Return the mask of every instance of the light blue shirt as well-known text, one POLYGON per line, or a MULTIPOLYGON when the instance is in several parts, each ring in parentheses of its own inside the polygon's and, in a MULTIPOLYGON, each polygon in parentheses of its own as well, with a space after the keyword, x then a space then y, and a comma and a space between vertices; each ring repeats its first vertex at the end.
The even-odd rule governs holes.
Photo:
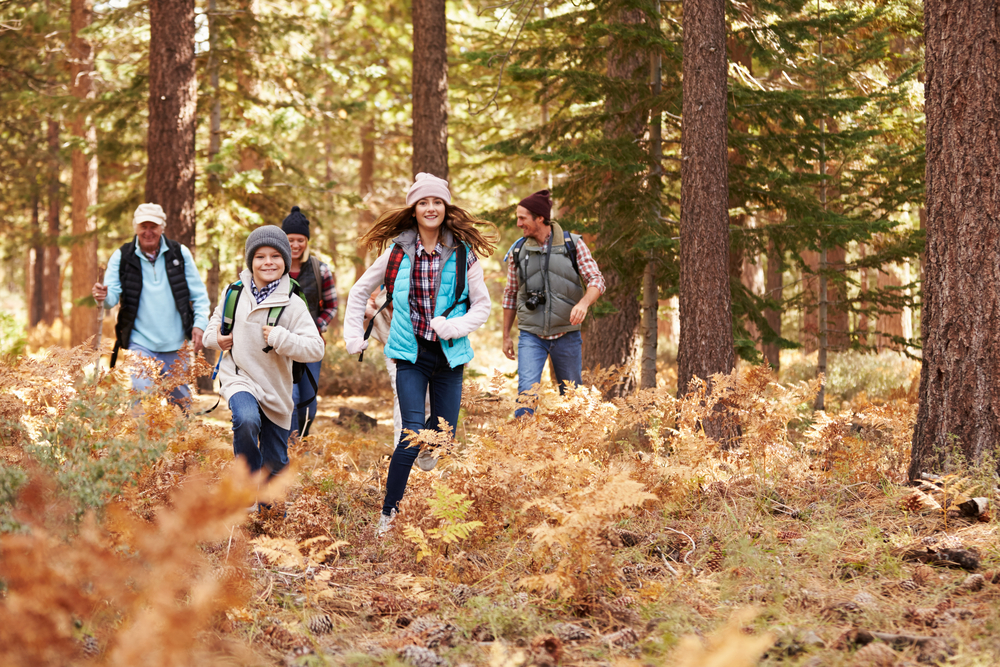
MULTIPOLYGON (((183 326, 166 273, 165 254, 168 248, 165 239, 161 237, 160 250, 154 263, 137 246, 136 254, 139 258, 142 271, 142 289, 139 306, 130 341, 154 352, 170 352, 178 350, 185 341, 183 326)), ((207 329, 210 304, 206 289, 190 252, 185 246, 181 245, 180 249, 184 260, 185 274, 194 313, 193 328, 207 329)), ((117 249, 111 256, 103 279, 109 292, 103 306, 110 308, 118 304, 121 294, 120 272, 121 250, 117 249)))

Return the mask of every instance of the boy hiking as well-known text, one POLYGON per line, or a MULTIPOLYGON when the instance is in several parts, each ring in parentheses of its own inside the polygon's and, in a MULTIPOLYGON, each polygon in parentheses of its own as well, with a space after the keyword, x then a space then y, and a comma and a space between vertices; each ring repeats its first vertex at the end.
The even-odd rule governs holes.
POLYGON ((227 304, 232 299, 224 298, 213 315, 204 336, 204 347, 223 351, 219 369, 222 397, 227 401, 232 414, 234 455, 245 457, 252 473, 266 467, 273 477, 288 464, 287 447, 292 411, 293 362, 310 363, 323 359, 325 344, 303 299, 290 291, 292 284, 288 274, 291 263, 290 245, 284 232, 278 227, 269 225, 254 230, 245 243, 245 260, 248 267, 241 274, 241 280, 228 288, 227 292, 238 290, 235 306, 230 314, 227 304))

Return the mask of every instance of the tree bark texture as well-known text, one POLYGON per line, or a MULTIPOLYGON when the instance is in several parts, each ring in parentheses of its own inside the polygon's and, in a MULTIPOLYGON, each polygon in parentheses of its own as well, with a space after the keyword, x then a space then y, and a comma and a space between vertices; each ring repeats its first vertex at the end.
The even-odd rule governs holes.
POLYGON ((924 0, 926 56, 925 108, 927 133, 926 148, 926 259, 922 311, 923 356, 918 409, 909 474, 913 480, 922 472, 939 467, 952 455, 961 453, 969 464, 979 461, 987 451, 995 452, 1000 441, 1000 278, 1000 183, 995 172, 1000 161, 1000 12, 995 0, 924 0))
MULTIPOLYGON (((356 226, 356 238, 359 239, 369 231, 376 218, 371 206, 371 199, 374 193, 374 175, 376 154, 375 147, 375 125, 373 117, 367 121, 361 130, 361 157, 359 169, 359 192, 362 202, 362 208, 359 213, 356 226)), ((360 279, 367 267, 367 248, 359 242, 356 246, 356 250, 353 262, 355 269, 355 282, 360 279)))
MULTIPOLYGON (((683 0, 683 74, 680 259, 680 335, 678 357, 678 394, 684 395, 693 376, 706 379, 716 373, 729 373, 735 364, 729 265, 730 244, 728 206, 726 90, 727 90, 725 0, 683 0)), ((715 438, 722 432, 711 433, 707 423, 705 431, 715 438)))
POLYGON ((412 138, 413 144, 412 167, 413 175, 424 172, 448 180, 448 169, 447 123, 448 117, 448 81, 446 7, 446 0, 412 0, 413 43, 412 70, 412 138))
POLYGON ((146 202, 161 204, 167 219, 165 232, 168 237, 186 245, 195 253, 195 118, 196 104, 194 0, 150 0, 150 76, 149 121, 147 140, 147 158, 146 202))
POLYGON ((44 252, 44 281, 45 303, 42 319, 47 325, 52 325, 56 319, 62 319, 62 294, 59 262, 60 250, 58 244, 60 229, 61 190, 60 183, 59 139, 60 126, 57 121, 49 120, 47 130, 49 154, 47 233, 44 252))
MULTIPOLYGON (((88 209, 97 204, 97 184, 96 129, 89 119, 85 109, 79 107, 72 120, 71 132, 83 145, 72 150, 71 218, 74 241, 71 252, 72 280, 71 294, 74 301, 89 296, 94 282, 98 279, 96 223, 88 209)), ((71 36, 69 53, 72 94, 81 107, 94 98, 92 81, 93 71, 93 51, 91 45, 80 33, 91 24, 93 13, 92 0, 71 0, 71 36)), ((70 345, 79 345, 97 333, 97 313, 95 308, 76 306, 72 309, 70 345)))
POLYGON ((34 327, 42 321, 45 307, 44 274, 44 237, 41 225, 40 214, 40 197, 36 186, 32 199, 32 233, 33 241, 30 253, 31 259, 30 266, 31 270, 28 282, 28 292, 30 296, 28 306, 28 321, 29 327, 34 327))
MULTIPOLYGON (((781 303, 783 296, 783 274, 781 266, 781 258, 778 250, 773 240, 769 244, 766 263, 765 286, 765 298, 781 303)), ((768 343, 763 345, 763 353, 767 361, 777 374, 780 369, 780 348, 777 343, 768 343)), ((782 312, 778 309, 765 309, 765 317, 767 322, 777 335, 781 336, 781 326, 782 312)))
MULTIPOLYGON (((623 371, 622 382, 609 393, 616 396, 631 393, 638 385, 639 378, 637 364, 641 340, 638 335, 641 318, 641 303, 637 292, 641 285, 626 285, 615 266, 602 265, 601 269, 608 287, 603 298, 611 300, 616 311, 599 319, 591 318, 583 339, 583 364, 585 368, 618 366, 623 371)), ((606 140, 641 140, 647 130, 647 119, 645 114, 637 112, 639 96, 633 95, 625 98, 605 101, 605 109, 609 116, 602 129, 606 140)), ((645 54, 614 39, 609 46, 607 70, 609 77, 622 80, 645 79, 648 61, 645 54)), ((612 202, 600 210, 600 229, 609 230, 607 237, 598 236, 595 242, 598 250, 605 243, 610 244, 621 227, 631 222, 621 218, 612 202)), ((622 24, 640 24, 646 16, 639 9, 621 9, 615 19, 622 24)))

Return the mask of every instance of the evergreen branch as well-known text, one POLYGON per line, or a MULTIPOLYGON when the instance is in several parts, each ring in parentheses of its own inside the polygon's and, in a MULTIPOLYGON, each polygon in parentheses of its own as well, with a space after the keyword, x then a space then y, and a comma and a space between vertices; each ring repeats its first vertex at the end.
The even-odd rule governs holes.
MULTIPOLYGON (((524 14, 524 18, 520 23, 517 33, 507 52, 504 56, 497 78, 496 88, 490 98, 483 107, 476 111, 472 111, 471 100, 469 106, 470 114, 474 116, 478 115, 490 107, 490 105, 495 104, 496 99, 500 91, 502 83, 502 78, 508 62, 522 34, 537 0, 531 0, 531 5, 524 14)), ((516 3, 511 2, 512 5, 516 3)))

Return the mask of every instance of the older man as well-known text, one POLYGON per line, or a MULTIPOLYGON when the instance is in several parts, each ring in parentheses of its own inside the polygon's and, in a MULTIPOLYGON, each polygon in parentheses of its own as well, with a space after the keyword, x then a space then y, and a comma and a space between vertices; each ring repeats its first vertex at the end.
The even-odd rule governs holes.
MULTIPOLYGON (((178 358, 178 351, 186 339, 191 340, 196 354, 202 348, 202 335, 208 323, 209 303, 207 292, 188 248, 163 236, 167 216, 158 204, 146 203, 138 206, 133 218, 134 238, 112 254, 103 281, 93 285, 92 295, 108 309, 121 302, 116 325, 116 341, 110 364, 114 367, 120 347, 125 348, 162 362, 165 373, 178 358)), ((186 385, 181 385, 171 393, 171 402, 183 405, 189 401, 190 393, 186 385)), ((146 390, 152 383, 150 379, 133 377, 132 386, 137 390, 146 390)))

